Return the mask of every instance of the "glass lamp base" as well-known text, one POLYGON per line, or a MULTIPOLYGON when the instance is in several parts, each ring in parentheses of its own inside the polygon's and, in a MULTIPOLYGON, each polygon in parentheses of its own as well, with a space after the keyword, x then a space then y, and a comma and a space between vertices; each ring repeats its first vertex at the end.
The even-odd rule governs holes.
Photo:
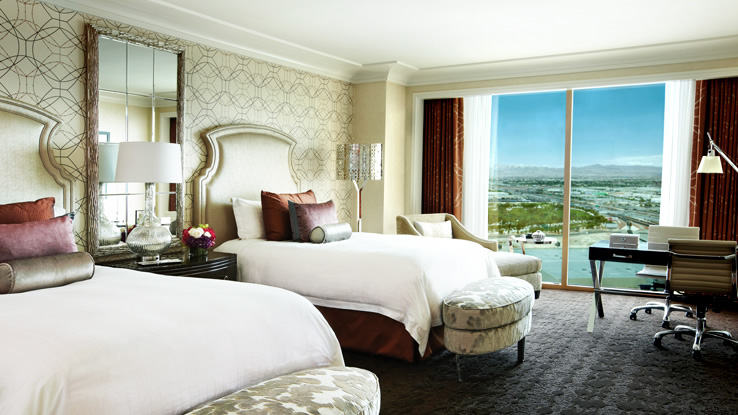
POLYGON ((110 222, 108 218, 102 215, 99 222, 98 237, 98 242, 100 246, 111 245, 117 244, 121 242, 121 233, 120 229, 111 222, 110 222))
POLYGON ((160 254, 167 250, 171 243, 172 238, 170 233, 167 228, 160 226, 155 226, 143 225, 135 227, 128 236, 126 240, 129 249, 145 261, 155 261, 159 259, 160 254))

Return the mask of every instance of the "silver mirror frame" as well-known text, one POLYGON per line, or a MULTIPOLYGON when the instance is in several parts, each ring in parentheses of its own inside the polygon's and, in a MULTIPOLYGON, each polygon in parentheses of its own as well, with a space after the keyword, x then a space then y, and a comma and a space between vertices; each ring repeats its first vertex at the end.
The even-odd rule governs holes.
MULTIPOLYGON (((183 47, 168 44, 158 41, 125 33, 115 30, 87 24, 85 28, 86 44, 86 59, 87 77, 86 88, 87 110, 86 140, 87 186, 87 249, 90 254, 96 257, 108 256, 125 257, 131 257, 135 256, 124 243, 112 246, 100 246, 98 242, 99 228, 99 185, 98 181, 99 173, 98 169, 99 115, 99 37, 102 35, 172 52, 177 54, 177 126, 176 141, 180 144, 184 144, 185 86, 185 56, 183 47)), ((177 221, 176 232, 172 239, 178 241, 183 229, 184 213, 184 184, 179 182, 176 186, 176 203, 177 221)), ((182 166, 184 166, 184 150, 182 156, 182 166)), ((179 246, 174 248, 179 251, 179 246)))

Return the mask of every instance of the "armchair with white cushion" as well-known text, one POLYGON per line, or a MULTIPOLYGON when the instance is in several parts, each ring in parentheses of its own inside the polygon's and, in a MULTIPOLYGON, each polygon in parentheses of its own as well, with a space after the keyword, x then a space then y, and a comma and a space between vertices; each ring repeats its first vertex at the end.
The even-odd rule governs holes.
POLYGON ((527 281, 533 286, 535 293, 535 298, 539 298, 542 285, 542 276, 540 272, 542 267, 542 261, 534 256, 498 251, 498 242, 477 237, 464 227, 454 215, 443 213, 428 214, 398 215, 396 219, 397 227, 397 233, 410 235, 423 236, 450 237, 454 239, 461 239, 474 242, 492 251, 491 255, 495 261, 503 277, 514 277, 527 281), (449 226, 451 230, 450 235, 446 234, 449 226))

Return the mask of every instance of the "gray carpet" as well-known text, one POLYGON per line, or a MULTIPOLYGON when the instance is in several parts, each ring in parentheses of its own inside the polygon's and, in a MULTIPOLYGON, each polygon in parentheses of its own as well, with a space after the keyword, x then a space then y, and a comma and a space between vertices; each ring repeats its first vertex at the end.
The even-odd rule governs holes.
MULTIPOLYGON (((526 341, 526 362, 516 366, 516 346, 486 355, 461 358, 463 383, 457 381, 454 355, 446 350, 420 363, 407 363, 382 357, 344 351, 345 364, 369 369, 379 376, 382 395, 381 414, 719 414, 738 414, 738 351, 718 340, 707 340, 703 345, 704 360, 695 362, 690 356, 692 336, 680 341, 672 337, 664 338, 662 350, 653 346, 652 337, 660 328, 661 311, 648 315, 639 312, 639 320, 628 319, 630 307, 646 303, 646 298, 604 295, 605 318, 596 320, 594 335, 586 332, 587 317, 592 294, 555 290, 544 290, 534 309, 533 328, 526 341)), ((738 311, 731 309, 718 314, 708 313, 707 322, 710 327, 730 330, 738 338, 738 311)), ((672 324, 692 324, 694 320, 679 313, 672 316, 672 324)))

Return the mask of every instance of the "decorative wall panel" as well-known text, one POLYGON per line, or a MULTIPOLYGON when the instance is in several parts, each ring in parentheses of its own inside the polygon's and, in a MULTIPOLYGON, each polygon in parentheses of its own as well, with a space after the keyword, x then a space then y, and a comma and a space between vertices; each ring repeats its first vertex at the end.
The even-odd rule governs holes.
POLYGON ((305 190, 312 188, 320 200, 333 199, 337 206, 339 221, 350 221, 351 182, 335 181, 335 144, 352 142, 353 86, 349 83, 228 52, 34 1, 0 0, 0 94, 37 106, 59 116, 64 122, 53 139, 54 156, 76 180, 75 208, 78 214, 74 227, 78 243, 84 247, 86 207, 85 125, 84 64, 84 24, 89 23, 186 47, 186 77, 185 172, 186 181, 185 220, 189 225, 192 215, 192 177, 205 164, 206 154, 199 133, 216 126, 237 123, 263 124, 280 130, 294 137, 298 141, 293 156, 293 164, 305 190))

